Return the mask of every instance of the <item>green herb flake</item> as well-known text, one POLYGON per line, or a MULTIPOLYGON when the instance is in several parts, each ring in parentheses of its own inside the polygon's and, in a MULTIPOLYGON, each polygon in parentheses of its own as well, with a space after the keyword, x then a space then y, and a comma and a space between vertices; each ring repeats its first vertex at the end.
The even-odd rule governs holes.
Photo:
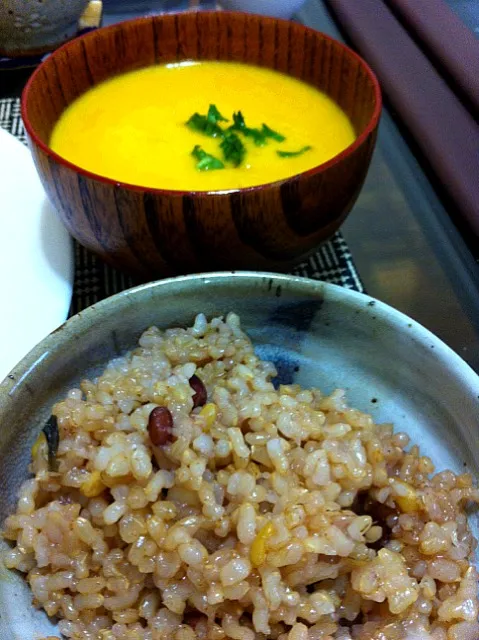
POLYGON ((210 104, 207 115, 202 115, 198 113, 193 114, 186 123, 187 126, 193 130, 212 138, 220 137, 224 137, 224 130, 219 126, 218 122, 227 122, 227 119, 223 117, 214 104, 210 104))
POLYGON ((267 138, 269 138, 273 139, 278 142, 282 142, 287 139, 281 134, 272 129, 265 124, 263 122, 261 131, 263 135, 267 138))
POLYGON ((247 128, 246 127, 244 117, 241 111, 238 111, 233 113, 233 124, 230 128, 238 131, 242 131, 247 128))
POLYGON ((241 111, 233 113, 233 124, 229 130, 239 132, 246 137, 250 137, 253 141, 256 146, 263 146, 266 142, 266 135, 259 129, 247 127, 245 121, 244 117, 241 111))
POLYGON ((223 169, 226 167, 221 160, 204 151, 199 145, 196 145, 191 153, 191 154, 197 161, 196 168, 200 171, 207 171, 223 169))
POLYGON ((242 162, 246 153, 246 148, 237 134, 231 131, 227 131, 223 140, 220 145, 225 160, 232 163, 237 168, 242 162))
POLYGON ((307 145, 297 151, 287 151, 277 150, 277 152, 276 152, 279 157, 286 158, 296 157, 301 155, 306 152, 312 149, 311 145, 307 145))
POLYGON ((210 104, 208 112, 207 117, 210 122, 216 123, 222 121, 227 123, 228 119, 222 116, 222 115, 214 104, 210 104))

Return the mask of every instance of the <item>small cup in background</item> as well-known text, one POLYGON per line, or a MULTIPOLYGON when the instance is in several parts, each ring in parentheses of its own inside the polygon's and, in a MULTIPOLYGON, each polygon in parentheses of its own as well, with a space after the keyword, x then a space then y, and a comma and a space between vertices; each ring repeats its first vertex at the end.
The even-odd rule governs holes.
POLYGON ((89 4, 89 0, 25 0, 1 0, 0 5, 0 54, 9 57, 16 57, 41 54, 51 51, 75 35, 78 31, 80 18, 89 4))

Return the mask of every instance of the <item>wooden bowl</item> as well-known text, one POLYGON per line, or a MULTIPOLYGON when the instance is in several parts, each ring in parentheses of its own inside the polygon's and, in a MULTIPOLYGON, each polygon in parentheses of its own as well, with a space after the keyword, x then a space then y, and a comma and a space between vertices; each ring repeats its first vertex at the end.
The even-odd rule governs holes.
POLYGON ((364 61, 347 47, 323 34, 298 24, 262 16, 220 11, 157 16, 132 20, 95 31, 67 43, 47 59, 33 74, 22 95, 22 114, 36 165, 47 193, 71 234, 83 245, 114 266, 137 274, 144 278, 218 269, 255 269, 284 270, 309 253, 335 232, 347 216, 361 189, 374 147, 381 108, 380 88, 374 75, 364 61), (334 99, 351 119, 357 134, 355 142, 331 160, 306 172, 278 182, 227 192, 185 192, 154 189, 119 183, 83 170, 55 154, 48 146, 52 129, 66 107, 91 87, 117 74, 157 63, 180 61, 185 59, 237 61, 275 69, 314 85, 334 99))

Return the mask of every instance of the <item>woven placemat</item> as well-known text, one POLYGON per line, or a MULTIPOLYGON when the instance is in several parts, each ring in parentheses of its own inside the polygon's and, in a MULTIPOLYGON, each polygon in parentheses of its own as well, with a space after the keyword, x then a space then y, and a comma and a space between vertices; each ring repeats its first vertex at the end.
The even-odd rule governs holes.
MULTIPOLYGON (((100 259, 75 242, 75 275, 71 314, 74 314, 102 299, 133 286, 134 282, 131 277, 107 265, 100 259)), ((292 272, 296 275, 307 277, 336 284, 358 291, 363 291, 363 286, 346 243, 340 232, 336 232, 332 239, 319 247, 317 251, 306 260, 298 264, 292 272)), ((26 144, 26 139, 20 112, 20 101, 16 98, 0 100, 0 126, 26 144)))

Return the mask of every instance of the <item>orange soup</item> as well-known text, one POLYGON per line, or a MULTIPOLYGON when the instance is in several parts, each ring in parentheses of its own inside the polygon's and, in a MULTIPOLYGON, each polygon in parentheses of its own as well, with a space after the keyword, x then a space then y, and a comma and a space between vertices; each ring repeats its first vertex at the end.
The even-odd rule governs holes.
POLYGON ((308 84, 273 70, 237 63, 207 61, 153 66, 118 76, 89 90, 66 109, 53 131, 50 143, 53 150, 71 162, 89 171, 118 181, 141 186, 177 190, 198 191, 225 190, 258 185, 283 179, 312 168, 330 159, 348 147, 356 139, 353 127, 345 113, 327 96, 308 84))

